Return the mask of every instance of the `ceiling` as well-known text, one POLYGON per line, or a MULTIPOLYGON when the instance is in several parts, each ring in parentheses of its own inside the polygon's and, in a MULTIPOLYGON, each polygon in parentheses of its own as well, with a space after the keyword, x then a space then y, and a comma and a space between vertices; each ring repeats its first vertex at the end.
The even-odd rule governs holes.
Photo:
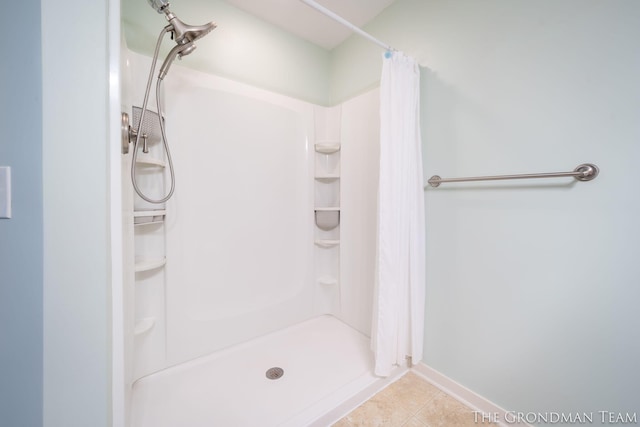
MULTIPOLYGON (((266 21, 276 25, 302 38, 330 50, 346 39, 352 33, 349 29, 322 14, 299 0, 226 0, 226 2, 246 11, 266 21)), ((316 2, 357 26, 361 27, 375 17, 396 0, 316 0, 316 2)))

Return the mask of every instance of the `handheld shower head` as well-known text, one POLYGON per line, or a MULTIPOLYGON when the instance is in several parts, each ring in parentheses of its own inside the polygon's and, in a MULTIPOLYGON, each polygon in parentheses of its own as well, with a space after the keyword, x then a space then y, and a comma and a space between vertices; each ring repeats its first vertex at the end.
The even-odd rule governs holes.
POLYGON ((177 45, 170 51, 162 65, 160 69, 158 79, 162 81, 168 72, 170 66, 177 56, 181 59, 182 57, 187 55, 194 51, 197 46, 191 41, 185 42, 187 43, 177 45))

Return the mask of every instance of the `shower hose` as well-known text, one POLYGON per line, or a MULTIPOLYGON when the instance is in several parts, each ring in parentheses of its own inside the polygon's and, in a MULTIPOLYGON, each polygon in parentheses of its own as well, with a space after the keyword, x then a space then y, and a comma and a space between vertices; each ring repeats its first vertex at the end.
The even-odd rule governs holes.
POLYGON ((158 117, 162 141, 167 157, 171 180, 170 190, 166 196, 160 199, 153 199, 145 195, 140 189, 137 183, 136 176, 136 162, 140 137, 149 97, 151 85, 161 43, 164 36, 171 27, 170 25, 162 29, 156 45, 146 88, 140 119, 137 130, 133 153, 131 169, 131 177, 133 186, 137 194, 144 200, 150 203, 157 204, 164 203, 172 197, 175 189, 175 177, 173 165, 165 130, 160 97, 160 90, 163 79, 159 75, 156 85, 156 102, 158 113, 158 117))

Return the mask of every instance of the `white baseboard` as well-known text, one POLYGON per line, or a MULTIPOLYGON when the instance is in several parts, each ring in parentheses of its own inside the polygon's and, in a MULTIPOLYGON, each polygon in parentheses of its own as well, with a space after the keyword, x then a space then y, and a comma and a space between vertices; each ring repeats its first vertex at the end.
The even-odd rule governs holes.
POLYGON ((531 427, 531 425, 521 420, 512 412, 507 411, 483 397, 427 365, 423 361, 417 364, 412 366, 411 370, 425 379, 433 385, 452 397, 458 400, 478 413, 477 423, 480 427, 483 423, 487 425, 492 422, 502 427, 511 427, 516 426, 531 427))

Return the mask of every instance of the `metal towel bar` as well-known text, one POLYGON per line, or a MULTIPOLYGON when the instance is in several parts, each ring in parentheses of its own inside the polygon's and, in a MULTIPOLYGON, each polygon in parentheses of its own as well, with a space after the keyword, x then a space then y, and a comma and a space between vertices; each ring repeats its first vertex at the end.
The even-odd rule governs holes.
POLYGON ((589 181, 595 179, 599 173, 599 169, 596 165, 588 163, 578 165, 572 172, 539 173, 537 174, 523 174, 511 175, 489 176, 469 177, 457 178, 442 178, 437 175, 432 176, 428 181, 428 184, 432 187, 438 187, 441 183, 454 182, 480 181, 518 179, 541 178, 568 177, 573 177, 580 181, 589 181))

